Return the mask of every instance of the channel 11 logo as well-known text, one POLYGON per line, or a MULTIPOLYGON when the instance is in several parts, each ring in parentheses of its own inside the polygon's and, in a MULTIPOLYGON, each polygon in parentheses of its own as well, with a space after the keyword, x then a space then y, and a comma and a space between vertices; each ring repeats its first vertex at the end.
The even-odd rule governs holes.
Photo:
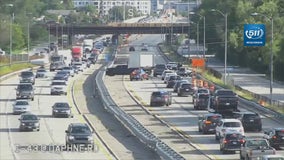
POLYGON ((265 44, 265 25, 263 24, 245 24, 244 27, 244 46, 264 46, 265 44))

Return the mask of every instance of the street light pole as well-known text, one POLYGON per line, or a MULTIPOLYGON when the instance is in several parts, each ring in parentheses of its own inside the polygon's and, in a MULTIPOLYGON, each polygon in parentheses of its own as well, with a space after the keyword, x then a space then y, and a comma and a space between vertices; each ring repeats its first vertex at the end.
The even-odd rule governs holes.
MULTIPOLYGON (((189 12, 189 16, 190 14, 193 15, 195 14, 203 18, 203 58, 205 58, 205 36, 206 38, 205 33, 205 25, 206 21, 205 20, 205 16, 203 16, 197 13, 193 12, 189 12)), ((198 29, 198 36, 199 34, 199 27, 198 29)), ((198 39, 198 44, 199 42, 199 37, 198 39)), ((198 45, 199 47, 199 44, 198 45)))
POLYGON ((29 15, 31 15, 31 13, 27 13, 28 17, 28 28, 27 33, 28 31, 27 38, 27 60, 29 63, 30 58, 29 58, 30 44, 30 19, 29 15))
POLYGON ((274 59, 273 61, 273 46, 274 32, 273 34, 274 30, 274 24, 272 15, 271 17, 270 17, 264 14, 260 13, 253 13, 250 15, 254 16, 258 16, 259 15, 264 17, 270 21, 271 23, 271 34, 270 49, 270 104, 272 104, 273 94, 273 75, 274 69, 273 65, 274 67, 273 63, 274 59))
MULTIPOLYGON (((12 40, 13 30, 12 32, 13 28, 13 25, 14 13, 12 13, 10 21, 10 28, 9 26, 10 30, 10 34, 9 32, 10 36, 10 46, 9 51, 10 49, 9 53, 10 51, 9 60, 9 65, 12 65, 12 46, 13 38, 12 40)), ((11 4, 8 4, 5 6, 11 7, 11 8, 15 5, 11 4)))
POLYGON ((226 86, 227 82, 227 31, 228 33, 227 28, 227 20, 228 14, 226 13, 224 13, 219 10, 215 9, 211 9, 211 11, 220 13, 223 17, 224 15, 225 21, 225 50, 224 65, 224 75, 225 73, 224 78, 224 83, 226 86))
POLYGON ((205 58, 205 24, 206 20, 205 22, 205 16, 203 16, 203 58, 205 58))

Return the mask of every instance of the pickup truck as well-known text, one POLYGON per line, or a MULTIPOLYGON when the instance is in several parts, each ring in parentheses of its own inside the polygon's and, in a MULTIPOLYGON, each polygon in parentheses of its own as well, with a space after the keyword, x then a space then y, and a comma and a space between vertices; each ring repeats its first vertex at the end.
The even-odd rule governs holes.
POLYGON ((241 145, 240 155, 240 159, 242 160, 246 160, 257 159, 264 155, 274 155, 276 154, 276 150, 272 147, 270 146, 268 141, 266 139, 262 138, 253 138, 249 139, 246 139, 242 146, 241 145))
POLYGON ((238 111, 237 107, 238 105, 238 95, 232 91, 228 89, 219 89, 215 91, 212 98, 211 99, 212 108, 214 109, 216 113, 220 113, 233 112, 238 111))
POLYGON ((128 68, 128 65, 117 65, 117 66, 109 68, 106 69, 106 75, 110 76, 119 75, 130 75, 130 73, 134 70, 138 68, 128 68))

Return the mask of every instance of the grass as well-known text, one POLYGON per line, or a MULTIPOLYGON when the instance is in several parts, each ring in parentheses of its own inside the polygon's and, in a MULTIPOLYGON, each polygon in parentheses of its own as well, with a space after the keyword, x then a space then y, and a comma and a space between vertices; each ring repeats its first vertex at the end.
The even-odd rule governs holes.
MULTIPOLYGON (((200 70, 201 69, 197 70, 197 72, 208 81, 213 83, 224 88, 231 89, 241 97, 248 100, 258 103, 260 103, 260 100, 256 98, 250 93, 247 91, 239 89, 234 86, 230 85, 225 85, 221 79, 216 77, 211 73, 207 70, 200 70)), ((177 49, 176 45, 172 47, 168 45, 162 44, 161 43, 160 47, 163 53, 165 53, 172 61, 183 62, 183 64, 188 64, 189 66, 189 62, 186 62, 186 59, 182 57, 175 53, 177 49)), ((263 106, 270 109, 282 114, 284 114, 284 108, 281 108, 277 106, 268 104, 269 103, 265 103, 263 106)))
POLYGON ((37 66, 29 63, 21 63, 19 64, 14 64, 10 66, 6 66, 0 67, 0 76, 1 76, 17 71, 28 68, 30 68, 35 66, 37 66))

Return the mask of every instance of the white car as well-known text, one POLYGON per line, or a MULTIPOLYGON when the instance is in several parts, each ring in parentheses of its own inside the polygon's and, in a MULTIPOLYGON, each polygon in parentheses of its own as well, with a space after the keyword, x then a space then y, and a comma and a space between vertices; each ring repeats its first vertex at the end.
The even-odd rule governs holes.
POLYGON ((176 76, 178 74, 174 73, 166 73, 164 80, 164 83, 167 84, 168 79, 169 81, 170 76, 176 76))
POLYGON ((176 70, 178 66, 177 62, 170 62, 166 64, 167 68, 171 70, 176 70))
POLYGON ((82 62, 73 62, 72 65, 77 66, 79 71, 82 71, 83 72, 85 67, 84 66, 82 62))
POLYGON ((62 70, 70 73, 68 74, 73 77, 74 77, 75 73, 73 68, 71 66, 69 67, 64 67, 62 70))
POLYGON ((13 114, 19 114, 27 112, 29 112, 31 107, 28 101, 26 100, 16 100, 14 104, 13 105, 13 114))
POLYGON ((39 78, 41 77, 42 78, 47 78, 48 77, 48 73, 46 69, 42 68, 39 68, 36 72, 36 76, 34 77, 39 78))
POLYGON ((264 155, 258 160, 284 160, 284 156, 282 155, 277 155, 279 154, 275 155, 264 155))
POLYGON ((237 132, 241 134, 243 136, 245 136, 244 129, 241 121, 237 119, 222 119, 217 123, 215 135, 215 139, 218 140, 222 137, 223 137, 225 133, 230 132, 237 132))
POLYGON ((165 80, 164 79, 166 75, 166 73, 174 73, 174 71, 172 70, 164 70, 161 77, 161 80, 165 80))
POLYGON ((54 80, 53 82, 52 80, 51 87, 51 95, 57 94, 59 95, 63 94, 67 95, 67 85, 66 81, 62 80, 54 80))

